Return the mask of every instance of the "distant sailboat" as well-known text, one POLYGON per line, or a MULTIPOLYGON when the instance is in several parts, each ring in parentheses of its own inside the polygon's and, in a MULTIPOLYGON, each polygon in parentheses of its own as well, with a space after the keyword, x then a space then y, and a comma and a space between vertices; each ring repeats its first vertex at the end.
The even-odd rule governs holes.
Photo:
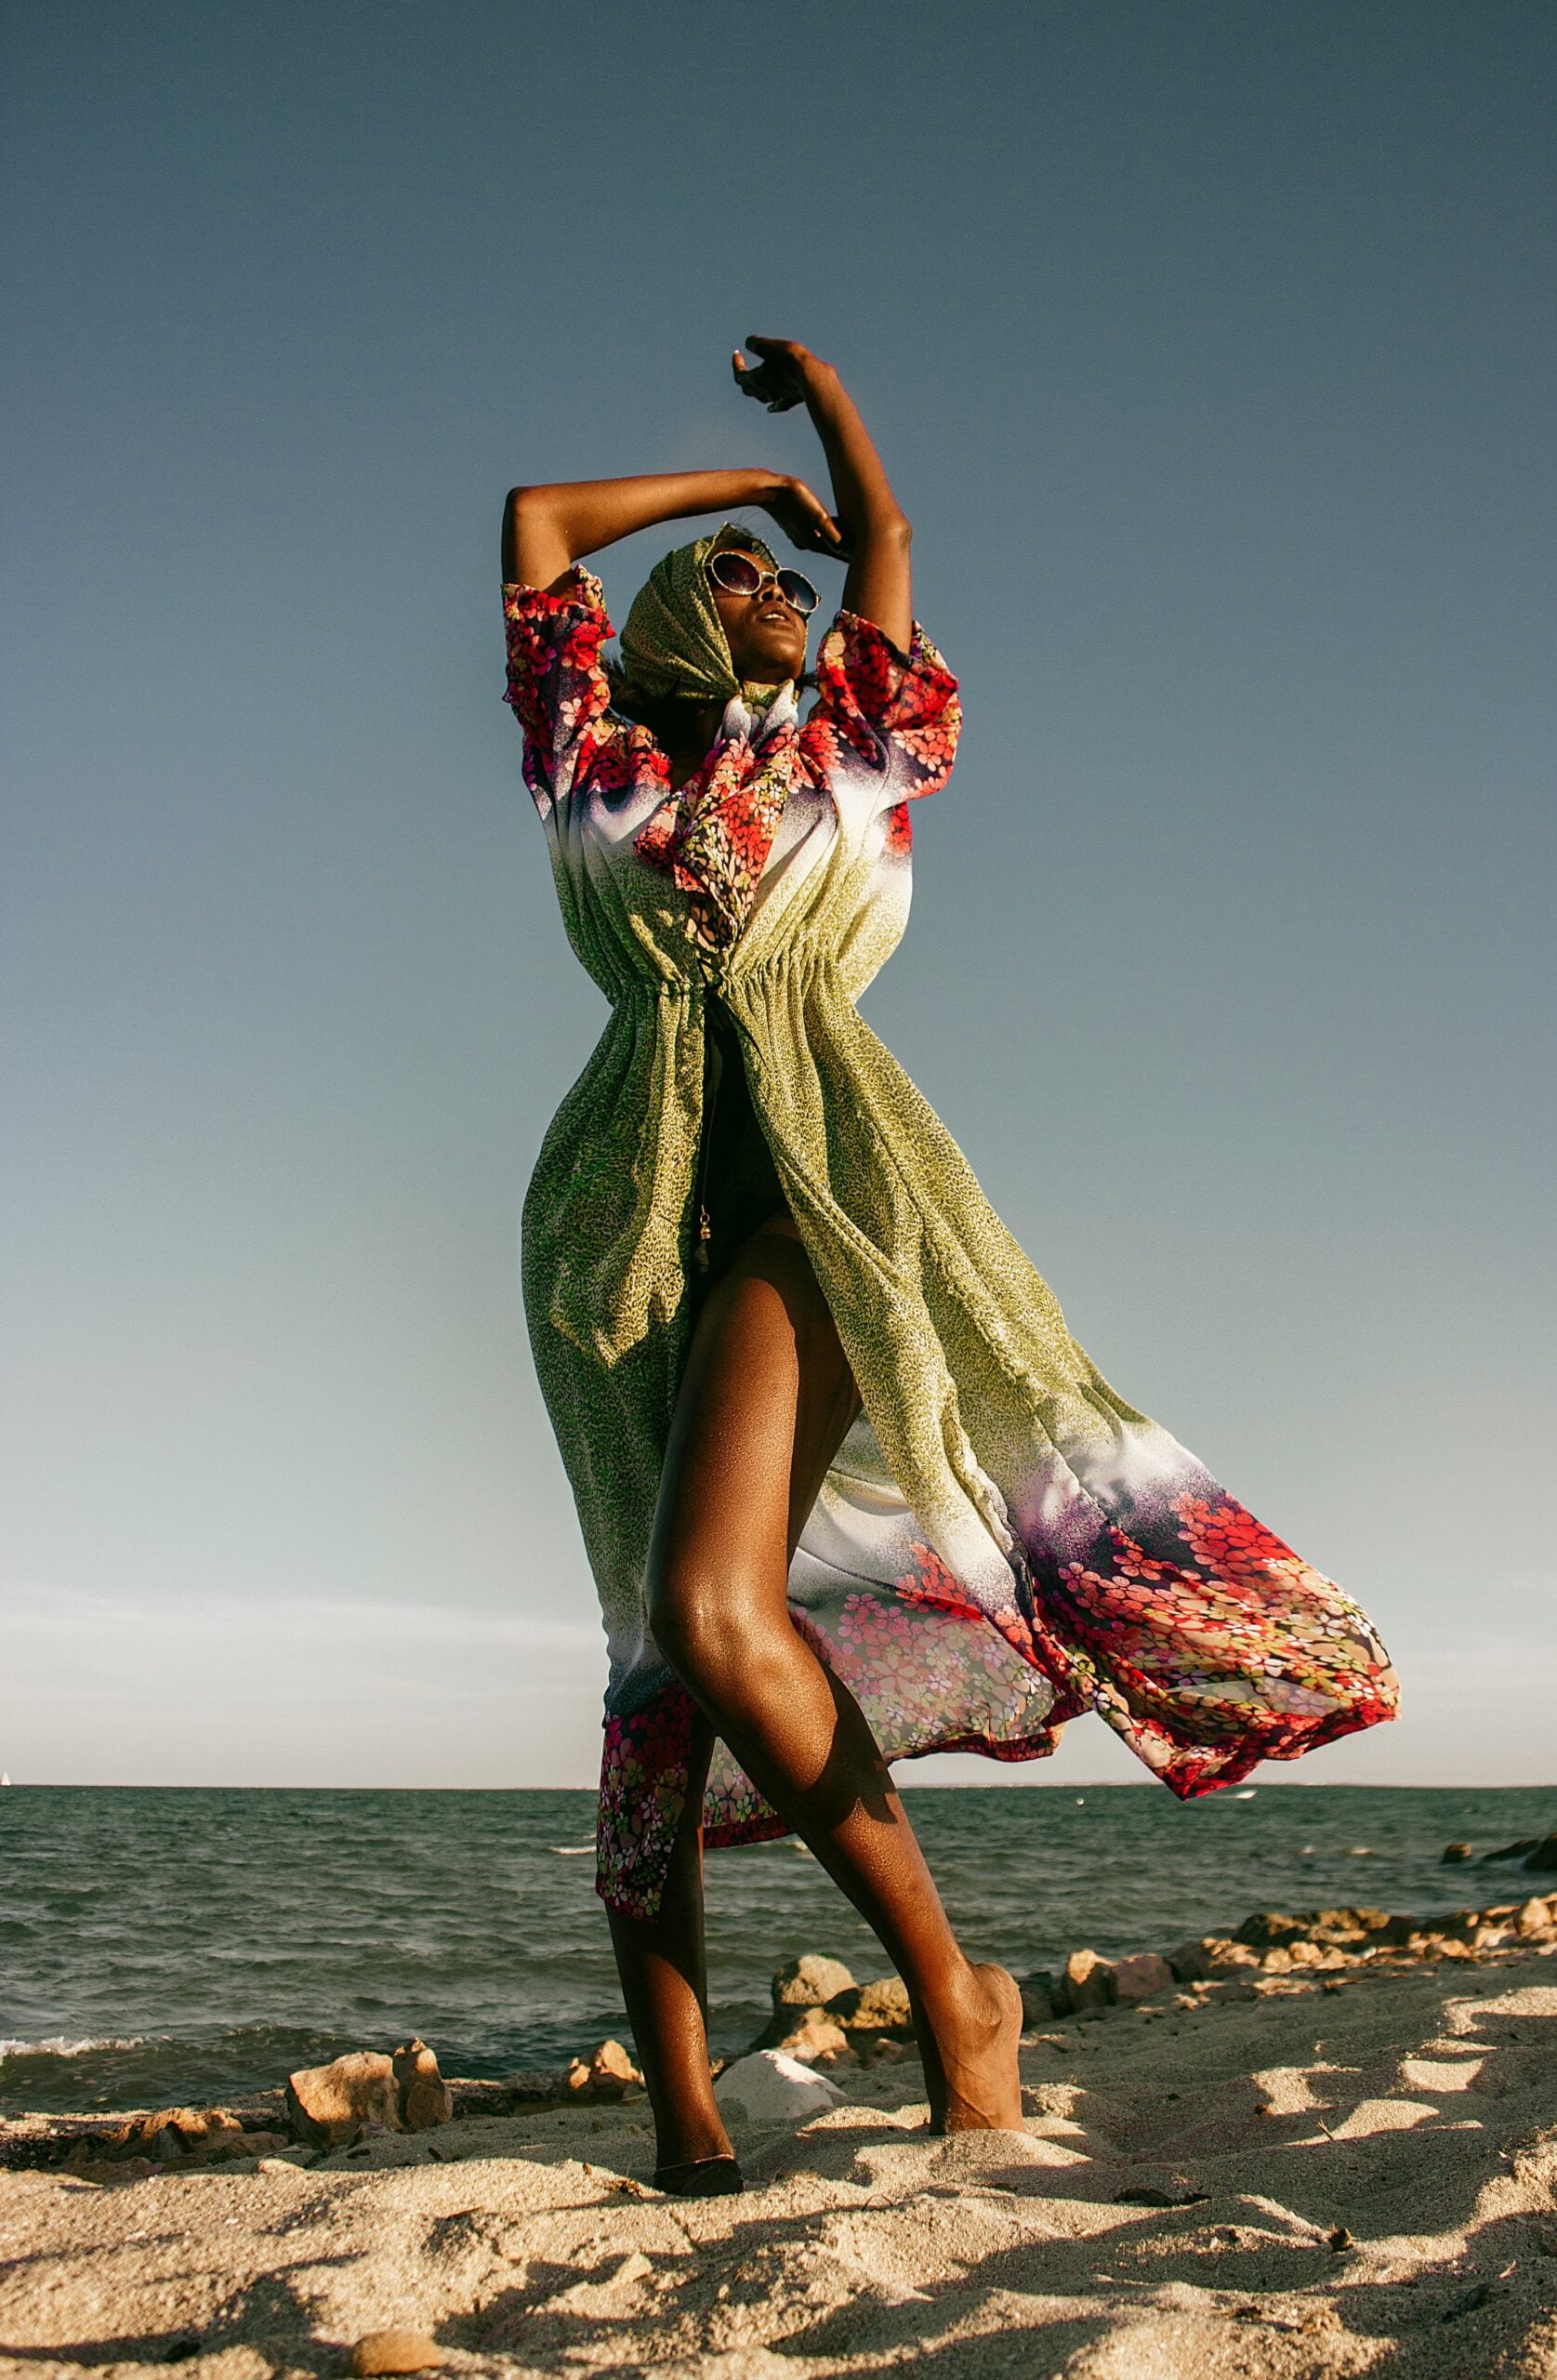
POLYGON ((0 1788, 11 1786, 11 1780, 7 1773, 0 1772, 0 1788))

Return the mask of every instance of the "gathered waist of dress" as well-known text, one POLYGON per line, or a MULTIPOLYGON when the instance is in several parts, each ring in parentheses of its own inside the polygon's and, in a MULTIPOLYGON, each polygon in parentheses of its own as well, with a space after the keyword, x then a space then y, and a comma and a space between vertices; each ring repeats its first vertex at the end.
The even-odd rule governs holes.
POLYGON ((656 973, 627 974, 607 994, 614 1010, 665 1005, 684 1010, 706 1006, 710 1012, 739 1004, 743 986, 769 986, 774 980, 798 977, 809 982, 831 977, 840 997, 853 1003, 834 954, 790 946, 749 966, 722 970, 719 973, 679 978, 656 973))

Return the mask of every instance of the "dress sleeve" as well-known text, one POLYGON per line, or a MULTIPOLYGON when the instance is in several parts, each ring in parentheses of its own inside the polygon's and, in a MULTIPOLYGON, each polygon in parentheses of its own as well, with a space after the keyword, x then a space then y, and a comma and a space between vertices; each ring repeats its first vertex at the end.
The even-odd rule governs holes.
POLYGON ((803 731, 818 746, 817 758, 825 761, 827 740, 835 738, 882 775, 881 800, 891 806, 937 791, 951 773, 962 721, 957 681, 917 621, 906 655, 875 624, 849 611, 840 611, 823 642, 816 666, 820 695, 803 731))
POLYGON ((613 632, 599 580, 579 565, 572 567, 560 594, 508 582, 502 588, 507 643, 507 699, 524 731, 524 777, 543 814, 581 785, 596 754, 615 734, 605 722, 611 690, 600 659, 600 646, 613 632))

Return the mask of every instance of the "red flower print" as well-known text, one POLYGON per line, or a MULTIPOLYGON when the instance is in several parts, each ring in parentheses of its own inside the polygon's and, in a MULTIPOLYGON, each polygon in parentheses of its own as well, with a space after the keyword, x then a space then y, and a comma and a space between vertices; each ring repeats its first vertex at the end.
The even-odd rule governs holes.
POLYGON ((914 1567, 895 1580, 895 1592, 906 1601, 934 1607, 983 1624, 985 1617, 981 1607, 971 1600, 964 1585, 930 1548, 916 1540, 910 1547, 914 1567))
POLYGON ((503 588, 508 670, 506 697, 525 731, 524 775, 541 807, 586 783, 601 749, 616 743, 620 732, 602 723, 610 700, 609 686, 600 664, 600 647, 612 631, 597 579, 576 566, 563 593, 511 585, 503 588))
POLYGON ((640 830, 634 846, 640 860, 667 872, 690 899, 686 931, 698 946, 713 954, 731 947, 744 925, 790 792, 801 771, 798 732, 792 721, 749 737, 737 734, 720 742, 692 778, 640 830))
POLYGON ((610 1906, 630 1916, 650 1919, 657 1915, 674 1838, 685 1799, 695 1706, 682 1687, 670 1684, 639 1712, 606 1721, 597 1821, 597 1889, 610 1906))
POLYGON ((1137 1522, 1138 1537, 1112 1525, 1102 1527, 1087 1560, 1063 1565, 1037 1589, 1039 1656, 1047 1663, 1057 1650, 1072 1661, 1075 1684, 1087 1684, 1090 1703, 1176 1792, 1186 1797, 1234 1781, 1264 1758, 1288 1758, 1393 1713, 1397 1687, 1385 1656, 1357 1607, 1234 1501, 1219 1491, 1181 1495, 1168 1523, 1137 1522))
POLYGON ((962 723, 957 681, 917 624, 908 655, 899 653, 873 622, 841 611, 818 656, 819 705, 807 724, 808 736, 823 722, 832 728, 859 757, 899 776, 904 798, 914 799, 938 789, 950 773, 962 723))

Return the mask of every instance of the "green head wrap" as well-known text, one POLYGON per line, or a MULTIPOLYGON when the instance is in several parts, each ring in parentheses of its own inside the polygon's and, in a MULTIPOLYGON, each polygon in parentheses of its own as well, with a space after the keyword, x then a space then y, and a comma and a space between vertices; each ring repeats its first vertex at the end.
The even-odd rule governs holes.
POLYGON ((733 549, 756 555, 767 567, 777 568, 776 558, 761 539, 727 522, 716 533, 672 550, 657 564, 631 605, 620 641, 626 680, 628 686, 652 698, 678 695, 724 703, 738 693, 751 708, 763 708, 772 701, 773 687, 741 684, 735 678, 729 645, 704 565, 714 551, 733 549))

